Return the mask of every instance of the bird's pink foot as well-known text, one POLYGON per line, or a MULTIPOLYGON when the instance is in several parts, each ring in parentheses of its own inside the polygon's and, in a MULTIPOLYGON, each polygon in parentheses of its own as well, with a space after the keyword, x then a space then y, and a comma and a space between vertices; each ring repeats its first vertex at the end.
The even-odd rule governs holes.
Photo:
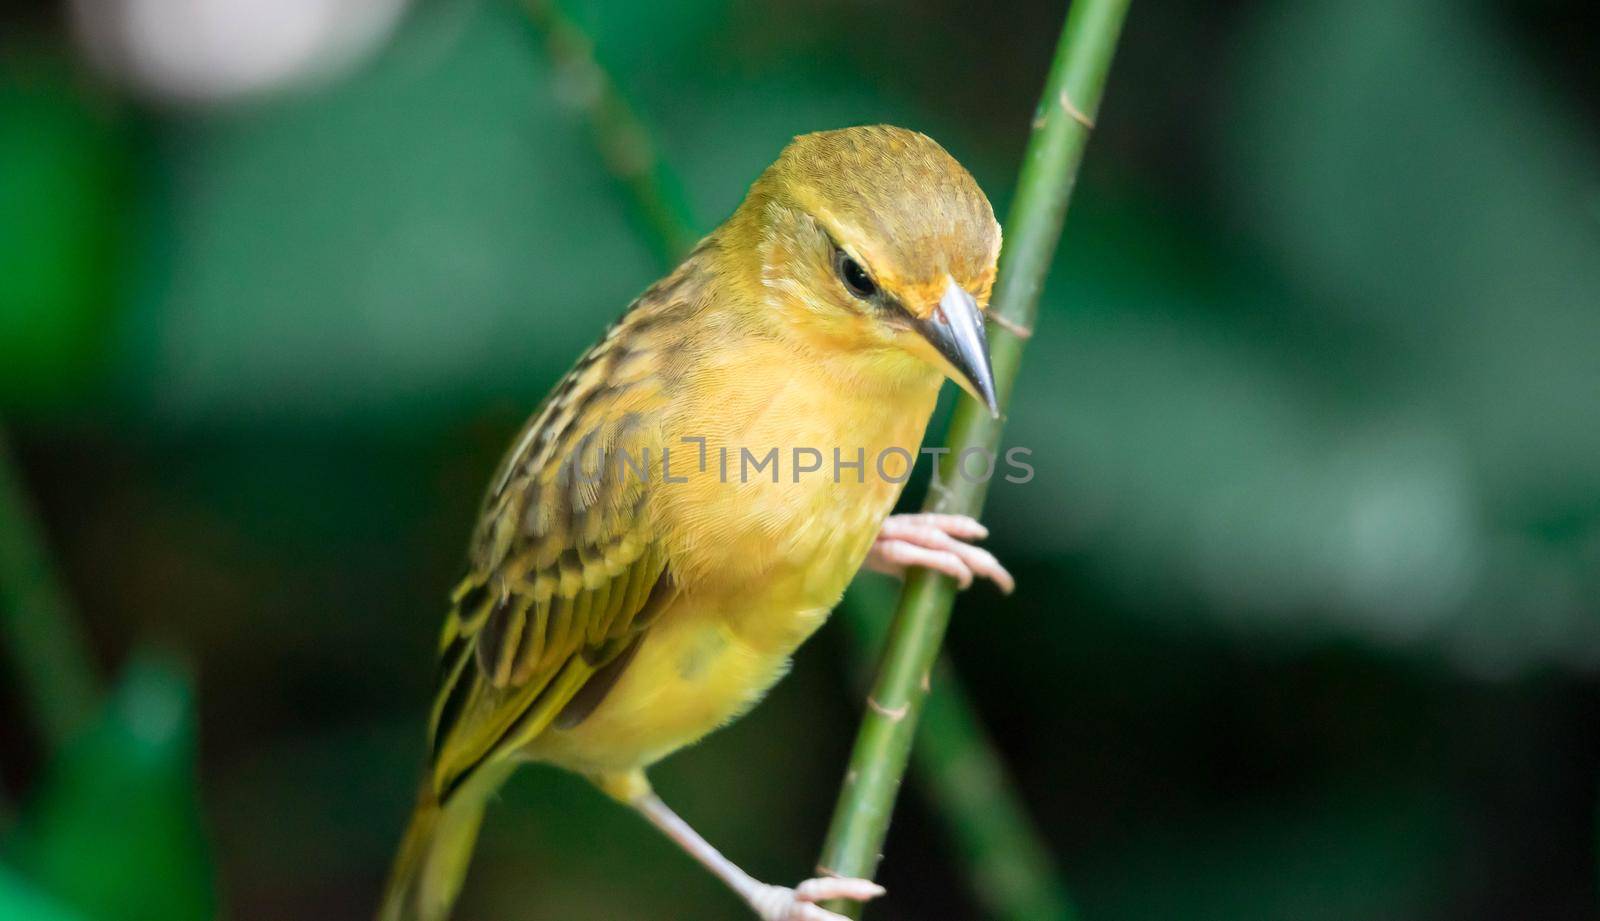
POLYGON ((894 515, 885 521, 864 563, 866 569, 902 577, 907 567, 918 566, 951 576, 963 590, 977 577, 989 578, 1004 593, 1009 594, 1015 587, 1014 579, 992 553, 965 541, 985 538, 989 531, 970 516, 926 513, 894 515))
POLYGON ((837 877, 818 877, 803 882, 794 888, 767 885, 749 901, 762 921, 848 921, 843 916, 822 908, 814 903, 836 899, 866 901, 884 894, 885 890, 877 884, 868 880, 837 877))

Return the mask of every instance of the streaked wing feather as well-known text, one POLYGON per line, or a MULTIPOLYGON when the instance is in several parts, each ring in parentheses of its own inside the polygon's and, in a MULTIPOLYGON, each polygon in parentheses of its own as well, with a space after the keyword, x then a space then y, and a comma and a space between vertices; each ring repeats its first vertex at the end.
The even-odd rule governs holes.
POLYGON ((597 703, 621 669, 606 666, 631 649, 673 590, 669 563, 648 513, 650 457, 660 457, 661 436, 655 422, 664 403, 658 337, 628 335, 630 326, 658 325, 648 291, 632 312, 579 362, 525 427, 496 476, 473 545, 470 571, 452 595, 453 608, 441 634, 439 684, 430 731, 434 787, 443 797, 484 760, 525 746, 561 715, 566 724, 584 707, 562 712, 597 671, 606 683, 584 697, 597 703))

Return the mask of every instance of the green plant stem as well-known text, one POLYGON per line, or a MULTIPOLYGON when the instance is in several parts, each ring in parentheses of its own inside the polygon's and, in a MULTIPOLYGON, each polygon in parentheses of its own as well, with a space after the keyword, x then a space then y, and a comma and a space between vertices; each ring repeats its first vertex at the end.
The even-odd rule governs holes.
POLYGON ((54 752, 93 711, 97 696, 97 680, 77 618, 53 570, 28 494, 9 454, 4 434, 0 431, 0 636, 9 652, 19 690, 49 748, 54 752))
MULTIPOLYGON (((1005 766, 978 713, 949 663, 942 659, 933 672, 933 689, 922 715, 921 743, 912 752, 913 776, 959 854, 983 917, 1006 921, 1067 921, 1077 916, 1049 852, 1022 803, 1005 766)), ((874 663, 869 652, 883 647, 895 595, 892 583, 883 577, 864 576, 855 582, 836 614, 847 631, 864 687, 874 663)))
MULTIPOLYGON (((1058 242, 1065 211, 1098 106, 1129 0, 1079 0, 1071 6, 1049 72, 1026 151, 1013 204, 1005 226, 1006 240, 989 314, 995 319, 991 351, 1000 406, 1007 406, 1024 346, 1036 319, 1038 296, 1058 242)), ((852 753, 820 861, 820 871, 868 879, 876 872, 892 811, 948 623, 956 589, 953 579, 918 569, 908 574, 852 753)), ((1003 424, 969 399, 962 399, 953 414, 945 454, 924 506, 929 511, 978 515, 984 498, 986 484, 956 475, 955 466, 968 450, 996 451, 1003 424)), ((859 916, 860 904, 829 905, 839 913, 859 916)))
POLYGON ((676 264, 698 239, 680 188, 657 153, 650 132, 617 88, 615 81, 594 56, 593 41, 553 0, 523 0, 523 5, 549 57, 560 101, 583 114, 606 168, 627 193, 646 240, 655 248, 657 256, 668 264, 676 264))

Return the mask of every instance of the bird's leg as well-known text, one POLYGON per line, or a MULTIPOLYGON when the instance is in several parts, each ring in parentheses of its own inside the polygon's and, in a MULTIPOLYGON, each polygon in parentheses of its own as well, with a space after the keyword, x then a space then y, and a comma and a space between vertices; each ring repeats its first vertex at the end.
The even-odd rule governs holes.
POLYGON ((1003 593, 1009 594, 1015 587, 1014 578, 989 551, 965 541, 985 538, 989 533, 984 526, 969 516, 931 513, 893 515, 885 521, 871 548, 863 568, 902 577, 908 567, 918 566, 951 576, 964 590, 976 576, 991 579, 1003 593))
POLYGON ((752 877, 724 856, 652 792, 642 771, 596 778, 597 784, 610 795, 625 802, 739 895, 763 921, 848 921, 843 917, 814 903, 834 899, 865 901, 883 894, 885 889, 869 880, 827 877, 810 879, 793 888, 765 884, 752 877))

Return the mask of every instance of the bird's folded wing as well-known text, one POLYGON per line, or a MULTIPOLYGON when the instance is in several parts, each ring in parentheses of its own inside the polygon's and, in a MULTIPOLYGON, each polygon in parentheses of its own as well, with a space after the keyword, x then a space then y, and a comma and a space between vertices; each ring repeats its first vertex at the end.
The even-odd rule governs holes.
POLYGON ((616 675, 593 676, 628 653, 673 590, 668 561, 649 515, 652 458, 660 458, 659 392, 646 377, 619 373, 619 363, 630 360, 628 348, 609 337, 576 366, 526 428, 494 481, 474 543, 470 572, 453 594, 454 606, 442 634, 439 688, 431 722, 432 781, 442 799, 480 764, 523 747, 557 719, 588 684, 602 685, 616 675))

